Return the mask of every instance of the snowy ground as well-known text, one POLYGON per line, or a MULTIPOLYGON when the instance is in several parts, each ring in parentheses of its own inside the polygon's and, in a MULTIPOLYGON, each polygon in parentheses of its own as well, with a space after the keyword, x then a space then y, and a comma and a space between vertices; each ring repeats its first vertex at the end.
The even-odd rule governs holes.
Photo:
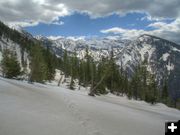
POLYGON ((113 95, 102 96, 98 97, 89 97, 85 92, 77 91, 72 91, 65 88, 47 85, 36 84, 34 85, 23 82, 13 80, 9 80, 0 78, 0 135, 163 135, 165 130, 164 124, 166 120, 176 120, 180 119, 180 111, 175 109, 169 108, 162 104, 158 104, 154 106, 152 106, 144 102, 128 100, 124 97, 117 97, 113 95))

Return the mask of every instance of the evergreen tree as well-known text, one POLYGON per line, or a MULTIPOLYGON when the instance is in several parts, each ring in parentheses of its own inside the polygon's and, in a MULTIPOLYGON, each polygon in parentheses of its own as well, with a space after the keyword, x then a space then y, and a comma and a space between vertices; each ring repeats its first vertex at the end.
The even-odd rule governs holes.
POLYGON ((15 53, 10 51, 11 50, 5 49, 3 52, 3 58, 1 62, 3 75, 8 78, 11 78, 16 77, 21 74, 21 69, 20 65, 18 61, 15 53))
POLYGON ((91 67, 95 67, 93 69, 93 75, 92 79, 93 83, 91 86, 90 92, 89 94, 90 96, 94 96, 96 94, 105 94, 106 92, 106 86, 105 79, 107 75, 107 62, 105 58, 101 58, 103 59, 97 64, 97 70, 95 65, 91 67))
POLYGON ((70 62, 70 73, 71 79, 69 87, 71 90, 74 90, 74 80, 77 74, 77 70, 75 69, 77 68, 76 65, 77 67, 76 63, 77 65, 76 61, 77 63, 76 59, 76 55, 75 53, 72 57, 71 55, 70 62))
POLYGON ((47 78, 46 79, 50 81, 50 80, 54 79, 55 71, 56 60, 54 56, 53 54, 52 56, 52 52, 51 54, 50 50, 48 46, 44 52, 44 56, 43 57, 45 58, 45 62, 47 66, 47 68, 46 66, 47 70, 46 72, 47 78))
POLYGON ((126 94, 127 95, 129 90, 129 86, 128 73, 126 71, 125 74, 123 78, 123 84, 124 84, 122 88, 123 90, 123 94, 126 94))
POLYGON ((74 82, 73 77, 71 77, 70 86, 69 84, 69 89, 74 90, 75 88, 74 87, 75 83, 74 82))
POLYGON ((157 85, 155 80, 155 76, 151 74, 149 78, 148 86, 148 90, 146 92, 146 101, 151 103, 152 104, 156 103, 157 99, 157 85))
POLYGON ((31 51, 31 56, 32 56, 30 65, 31 71, 29 78, 29 81, 32 82, 33 82, 33 81, 42 83, 46 80, 48 79, 47 74, 47 63, 45 63, 45 60, 44 60, 42 48, 39 47, 41 46, 36 45, 35 47, 34 45, 31 51))
POLYGON ((163 84, 161 96, 161 99, 163 103, 167 103, 168 101, 168 88, 167 79, 165 77, 163 80, 163 84))
POLYGON ((86 52, 85 59, 86 64, 85 62, 85 86, 86 86, 90 83, 91 79, 91 61, 92 59, 89 54, 89 50, 87 46, 86 48, 86 52))
POLYGON ((69 64, 70 64, 68 55, 66 50, 64 51, 63 60, 63 70, 65 74, 66 77, 69 76, 70 72, 70 68, 69 64))
POLYGON ((155 78, 155 76, 151 73, 147 71, 147 62, 146 60, 141 63, 143 64, 138 65, 133 76, 132 75, 131 84, 131 88, 128 93, 128 97, 130 98, 132 97, 137 100, 137 99, 144 100, 153 104, 156 102, 157 102, 158 96, 158 91, 157 84, 155 78))

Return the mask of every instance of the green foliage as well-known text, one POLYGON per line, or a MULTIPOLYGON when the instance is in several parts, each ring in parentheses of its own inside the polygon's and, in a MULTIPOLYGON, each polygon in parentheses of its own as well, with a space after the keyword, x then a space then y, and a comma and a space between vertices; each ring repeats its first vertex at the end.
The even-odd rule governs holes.
POLYGON ((63 56, 63 66, 62 70, 63 70, 66 76, 70 75, 70 65, 68 64, 70 64, 69 60, 70 60, 68 56, 66 49, 63 56))
MULTIPOLYGON (((52 53, 48 46, 44 47, 40 42, 34 39, 29 38, 16 31, 9 28, 7 26, 0 22, 0 37, 7 37, 21 46, 21 62, 23 67, 26 67, 28 65, 24 59, 24 51, 28 52, 30 55, 30 64, 31 72, 29 76, 30 81, 43 82, 47 80, 49 81, 53 79, 55 74, 55 69, 59 69, 63 71, 66 77, 69 76, 71 77, 70 86, 69 84, 70 89, 74 89, 74 79, 78 79, 80 85, 91 88, 90 95, 95 96, 93 95, 106 94, 107 90, 113 93, 118 95, 122 94, 126 94, 130 99, 133 98, 137 100, 145 100, 145 101, 153 104, 159 101, 171 105, 176 106, 179 102, 177 98, 173 100, 169 97, 167 80, 166 77, 163 81, 163 86, 160 92, 157 84, 156 79, 154 75, 147 71, 147 60, 145 60, 136 67, 134 74, 130 77, 126 70, 124 72, 122 65, 120 66, 117 65, 113 50, 112 48, 110 57, 103 58, 99 61, 94 61, 90 54, 88 47, 86 48, 86 52, 85 59, 83 60, 78 59, 76 53, 68 52, 65 50, 62 58, 57 58, 55 54, 52 53)), ((20 73, 20 66, 14 53, 7 50, 5 50, 3 54, 3 59, 1 63, 3 72, 6 77, 10 78, 17 77, 20 73)))
MULTIPOLYGON (((61 60, 62 59, 58 59, 49 49, 50 48, 45 48, 39 41, 32 38, 27 37, 15 30, 13 30, 8 27, 1 22, 0 23, 0 37, 8 37, 7 41, 8 40, 10 39, 20 45, 21 51, 21 61, 23 68, 27 67, 27 63, 24 59, 24 53, 25 51, 31 55, 29 55, 31 62, 31 72, 29 76, 30 81, 33 81, 42 82, 45 80, 50 80, 54 79, 55 69, 56 68, 60 68, 61 60)), ((14 76, 14 74, 10 72, 8 76, 14 76), (13 75, 10 75, 11 74, 13 75)), ((18 68, 18 66, 17 67, 13 66, 14 70, 18 68)), ((17 63, 18 62, 14 62, 15 64, 13 65, 19 65, 15 63, 17 63)), ((26 73, 25 69, 22 73, 26 73)))
POLYGON ((4 76, 8 78, 12 78, 16 77, 21 74, 21 69, 20 65, 18 61, 15 53, 10 51, 11 50, 6 49, 4 50, 3 51, 3 58, 1 62, 2 70, 4 76))
POLYGON ((49 81, 54 79, 56 64, 57 66, 56 60, 56 56, 51 53, 49 48, 47 47, 45 51, 44 49, 43 55, 44 61, 47 67, 46 68, 46 80, 50 80, 49 81))
POLYGON ((163 84, 161 97, 161 101, 164 103, 168 103, 168 99, 169 98, 168 94, 169 96, 168 92, 168 88, 167 79, 164 78, 163 80, 163 84))
POLYGON ((130 84, 130 90, 128 92, 128 97, 131 98, 143 100, 152 104, 156 103, 158 98, 158 90, 156 80, 154 75, 147 71, 147 62, 146 60, 141 63, 143 64, 138 65, 133 76, 132 77, 130 84))
POLYGON ((43 83, 44 80, 47 80, 47 62, 46 64, 43 56, 43 54, 42 49, 38 46, 34 46, 31 51, 31 56, 32 56, 30 65, 31 69, 30 77, 30 81, 34 81, 43 83))

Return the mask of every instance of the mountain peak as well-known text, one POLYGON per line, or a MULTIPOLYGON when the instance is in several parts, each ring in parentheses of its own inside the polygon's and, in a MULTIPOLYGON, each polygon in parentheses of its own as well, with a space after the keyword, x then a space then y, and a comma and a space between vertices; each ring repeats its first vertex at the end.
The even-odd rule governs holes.
POLYGON ((14 23, 13 25, 9 25, 10 28, 17 31, 21 33, 25 33, 24 32, 23 26, 22 28, 21 26, 16 24, 16 26, 14 23))

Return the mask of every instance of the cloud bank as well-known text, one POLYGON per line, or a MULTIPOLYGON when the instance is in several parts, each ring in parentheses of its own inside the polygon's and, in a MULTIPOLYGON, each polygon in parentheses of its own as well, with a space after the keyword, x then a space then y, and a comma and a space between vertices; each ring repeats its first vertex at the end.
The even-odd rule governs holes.
POLYGON ((4 1, 0 1, 0 20, 1 20, 11 25, 16 24, 20 25, 24 27, 28 26, 32 26, 36 25, 41 22, 46 23, 54 23, 52 22, 58 20, 59 17, 65 16, 70 14, 66 6, 62 3, 61 3, 54 5, 45 1, 46 0, 2 0, 4 1))
POLYGON ((139 29, 124 29, 119 27, 115 27, 108 29, 102 30, 99 32, 106 34, 110 34, 121 35, 122 38, 127 39, 132 39, 137 37, 143 34, 148 34, 162 37, 166 39, 174 41, 178 43, 180 43, 180 19, 176 19, 176 20, 168 24, 164 22, 156 22, 149 25, 148 27, 151 27, 155 29, 147 31, 146 31, 142 29, 138 30, 139 29))
POLYGON ((91 17, 100 17, 109 15, 115 13, 121 15, 123 15, 130 12, 144 12, 148 14, 153 18, 176 18, 180 17, 180 1, 178 0, 133 0, 135 1, 129 0, 76 0, 1 0, 0 3, 0 19, 6 22, 31 22, 33 24, 36 22, 42 22, 49 23, 59 18, 60 17, 72 14, 72 12, 76 11, 79 12, 84 12, 88 13, 91 17))
POLYGON ((180 37, 180 0, 0 0, 0 20, 11 25, 17 24, 23 27, 34 26, 40 23, 52 24, 57 25, 63 25, 63 22, 58 22, 59 18, 73 14, 74 12, 87 13, 91 18, 102 17, 107 16, 113 14, 124 15, 131 12, 142 12, 147 14, 147 18, 151 19, 160 20, 164 18, 172 18, 176 20, 169 24, 164 23, 159 21, 148 26, 156 29, 155 30, 147 31, 143 30, 129 29, 124 29, 116 27, 105 30, 101 30, 102 33, 110 33, 121 34, 125 38, 127 38, 135 35, 136 36, 143 33, 149 33, 154 35, 161 36, 174 41, 179 41, 178 37, 180 37))

